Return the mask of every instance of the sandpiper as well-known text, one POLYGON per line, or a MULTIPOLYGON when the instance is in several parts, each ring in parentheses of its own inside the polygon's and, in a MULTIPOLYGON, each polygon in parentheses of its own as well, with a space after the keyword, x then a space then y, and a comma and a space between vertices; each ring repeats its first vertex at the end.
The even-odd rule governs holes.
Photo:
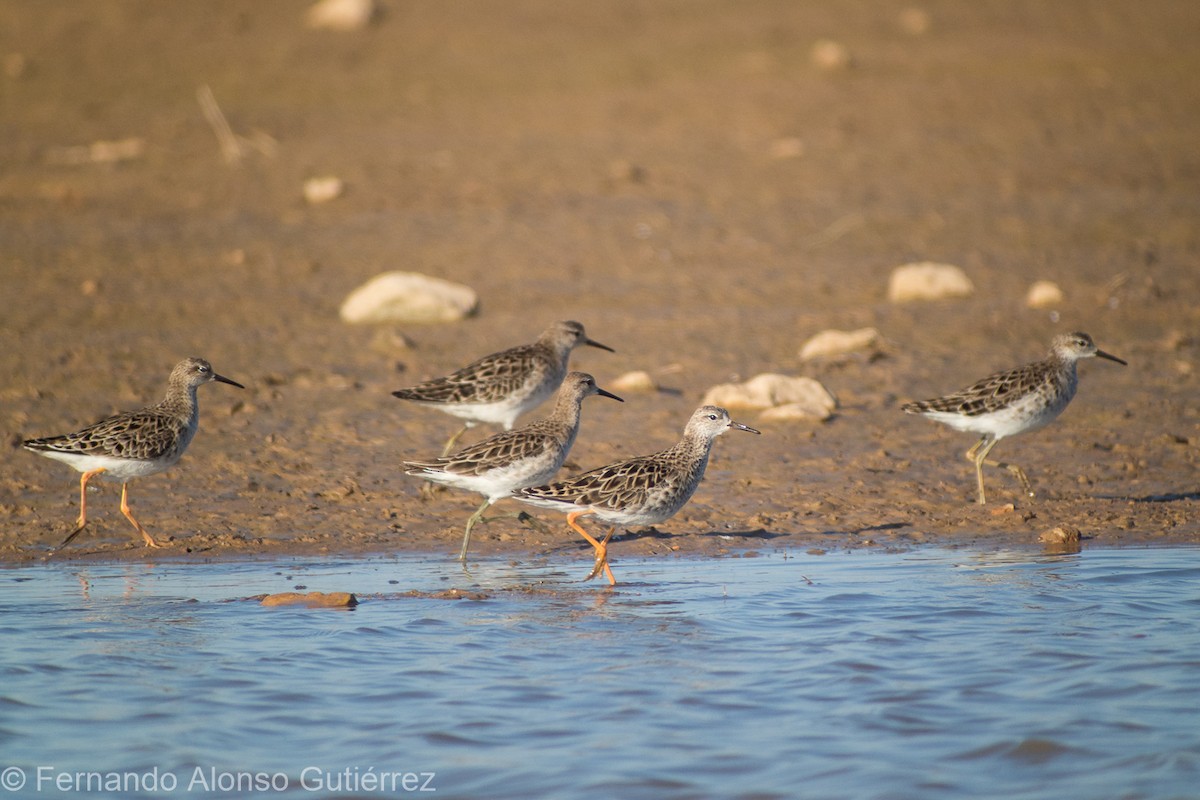
POLYGON ((618 525, 654 525, 669 519, 687 503, 703 478, 714 438, 733 428, 759 434, 758 430, 731 420, 727 410, 706 404, 693 413, 678 444, 666 450, 601 467, 564 481, 518 490, 514 496, 531 504, 568 513, 567 524, 595 548, 595 566, 585 580, 591 580, 603 570, 611 585, 616 583, 607 559, 607 547, 618 525), (597 541, 577 524, 578 517, 590 514, 612 525, 603 540, 597 541))
POLYGON ((982 438, 966 453, 966 458, 975 464, 979 505, 986 502, 982 466, 986 464, 1004 468, 1016 475, 1027 495, 1033 499, 1034 494, 1025 472, 1015 464, 987 460, 988 454, 1000 439, 1044 427, 1060 415, 1075 395, 1078 383, 1077 363, 1081 358, 1100 357, 1125 365, 1126 361, 1099 349, 1087 333, 1075 332, 1055 336, 1045 359, 1006 371, 998 372, 958 392, 941 397, 905 404, 901 410, 945 423, 955 429, 982 434, 982 438))
POLYGON ((512 495, 514 490, 542 484, 552 478, 562 466, 577 436, 582 402, 587 396, 598 395, 624 402, 621 398, 599 387, 591 375, 580 372, 570 372, 558 391, 554 408, 549 416, 515 430, 506 431, 467 447, 452 455, 424 461, 405 461, 406 474, 484 495, 485 501, 467 521, 459 560, 465 562, 472 529, 491 505, 501 499, 512 495))
POLYGON ((121 511, 142 536, 146 546, 161 547, 134 517, 128 504, 128 480, 160 473, 175 464, 189 445, 198 428, 197 386, 216 380, 243 389, 241 384, 215 373, 207 360, 192 356, 177 364, 171 372, 165 397, 161 402, 145 408, 115 415, 76 432, 58 436, 26 440, 22 443, 26 449, 68 464, 82 473, 80 481, 80 512, 75 530, 57 547, 62 548, 78 535, 86 525, 86 491, 88 482, 97 475, 122 482, 121 511))
POLYGON ((613 352, 612 348, 588 338, 582 324, 572 321, 560 321, 547 328, 533 344, 519 346, 483 357, 447 376, 431 380, 410 388, 392 392, 396 397, 432 407, 466 420, 465 425, 446 442, 442 455, 447 455, 464 432, 479 423, 497 423, 510 431, 519 416, 539 405, 556 391, 566 374, 569 355, 577 346, 586 345, 613 352))

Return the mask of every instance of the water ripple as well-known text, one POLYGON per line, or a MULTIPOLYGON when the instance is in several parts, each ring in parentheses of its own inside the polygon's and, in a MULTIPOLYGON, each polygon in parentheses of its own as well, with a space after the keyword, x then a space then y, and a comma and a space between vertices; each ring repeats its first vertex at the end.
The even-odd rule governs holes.
MULTIPOLYGON (((631 581, 613 591, 580 582, 562 565, 482 562, 476 584, 445 562, 384 559, 350 562, 45 566, 10 569, 1 573, 0 736, 6 761, 27 770, 45 763, 91 770, 262 770, 287 774, 290 788, 271 796, 312 797, 299 783, 304 768, 432 771, 439 797, 872 798, 1188 796, 1200 775, 1200 734, 1193 715, 1200 693, 1200 593, 1194 548, 1085 551, 1065 558, 1024 551, 944 551, 930 548, 903 554, 856 554, 720 560, 622 560, 621 575, 631 581), (364 601, 353 613, 262 608, 239 597, 300 586, 319 591, 355 591, 364 601), (436 597, 450 587, 487 597, 469 602, 436 597)), ((340 797, 380 796, 351 786, 340 797)))

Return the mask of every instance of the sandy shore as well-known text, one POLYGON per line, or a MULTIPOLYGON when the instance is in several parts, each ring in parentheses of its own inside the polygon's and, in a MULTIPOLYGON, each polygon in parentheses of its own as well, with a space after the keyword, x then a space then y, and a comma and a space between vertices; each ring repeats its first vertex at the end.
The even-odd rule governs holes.
MULTIPOLYGON (((194 353, 248 388, 201 387, 202 431, 176 469, 130 485, 137 516, 168 547, 150 554, 118 511, 119 487, 103 483, 89 501, 90 528, 60 557, 122 559, 456 551, 476 497, 443 491, 427 501, 397 462, 438 453, 455 420, 396 400, 389 392, 532 338, 554 319, 576 319, 617 353, 578 350, 572 362, 604 383, 632 369, 651 372, 663 390, 589 405, 571 462, 578 469, 669 446, 709 386, 766 372, 814 376, 839 397, 839 411, 826 423, 760 423, 753 412, 733 412, 764 435, 719 438, 706 481, 689 507, 657 530, 627 532, 612 556, 971 542, 1029 545, 1055 526, 1078 528, 1086 545, 1199 541, 1200 357, 1200 123, 1198 13, 1183 3, 863 3, 835 8, 786 2, 607 5, 528 1, 458 11, 437 2, 386 3, 373 25, 356 32, 309 30, 294 2, 53 4, 23 0, 5 4, 0 192, 4 312, 0 326, 0 421, 10 454, 0 465, 0 561, 42 559, 78 516, 78 474, 20 449, 21 439, 62 432, 159 399, 172 364, 194 353), (1028 502, 1005 472, 989 475, 989 505, 975 506, 973 469, 961 456, 974 439, 898 411, 904 401, 953 391, 995 370, 1040 358, 1054 333, 1082 329, 1130 364, 1082 363, 1080 395, 1052 427, 1002 443, 994 454, 1025 466, 1039 497, 1028 502), (481 295, 480 313, 462 324, 349 327, 336 314, 343 297, 379 271, 418 271, 470 285, 481 295), (969 298, 889 304, 886 283, 894 266, 925 259, 960 265, 977 287, 969 298), (798 348, 820 329, 878 328, 879 351, 802 363, 798 348), (246 150, 238 164, 226 163, 196 98, 207 85, 246 150), (343 179, 345 194, 325 204, 306 203, 302 182, 325 174, 343 179), (1029 285, 1054 280, 1066 297, 1052 309, 1026 307, 1029 285), (851 57, 845 66, 813 61, 819 40, 838 42, 851 57)), ((504 519, 476 529, 476 554, 589 554, 555 515, 537 512, 554 530, 545 535, 504 519)))

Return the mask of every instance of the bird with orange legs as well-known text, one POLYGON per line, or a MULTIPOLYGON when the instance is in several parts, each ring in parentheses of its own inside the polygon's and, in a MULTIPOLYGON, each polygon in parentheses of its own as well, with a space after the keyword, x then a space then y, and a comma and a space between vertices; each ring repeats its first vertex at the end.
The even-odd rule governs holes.
POLYGON ((69 434, 26 440, 22 445, 28 450, 68 464, 80 472, 80 512, 75 528, 56 549, 68 545, 87 525, 86 494, 89 481, 97 476, 122 482, 121 511, 141 535, 146 546, 157 547, 161 546, 134 517, 128 502, 128 484, 130 480, 159 473, 176 464, 192 440, 198 428, 199 415, 197 387, 216 380, 243 389, 241 384, 215 373, 207 360, 191 356, 177 364, 169 377, 166 395, 161 402, 139 410, 121 413, 69 434))
POLYGON ((607 465, 566 480, 519 490, 514 494, 518 499, 530 504, 567 513, 567 524, 595 549, 595 565, 585 580, 590 580, 603 572, 612 586, 616 583, 607 559, 608 545, 618 525, 646 526, 661 523, 676 514, 691 498, 703 478, 714 439, 732 428, 757 434, 761 432, 732 420, 725 409, 705 404, 695 411, 686 426, 679 442, 667 450, 607 465), (588 514, 612 525, 603 539, 597 540, 579 525, 578 520, 588 514))

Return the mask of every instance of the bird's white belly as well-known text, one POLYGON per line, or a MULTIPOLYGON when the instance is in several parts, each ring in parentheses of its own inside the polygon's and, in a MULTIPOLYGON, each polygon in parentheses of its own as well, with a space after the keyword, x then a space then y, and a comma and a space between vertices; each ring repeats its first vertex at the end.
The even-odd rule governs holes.
POLYGON ((554 387, 550 387, 550 391, 538 393, 518 400, 510 399, 490 403, 468 404, 447 404, 438 407, 446 413, 473 422, 500 424, 507 430, 511 430, 516 419, 523 413, 541 404, 554 392, 554 387))
POLYGON ((955 413, 933 412, 925 415, 957 430, 988 434, 998 439, 1038 429, 1053 421, 1066 408, 1067 402, 1046 403, 1038 396, 1032 395, 1021 399, 1008 406, 978 416, 967 416, 955 413))
POLYGON ((562 458, 553 462, 525 459, 514 464, 492 470, 482 475, 461 474, 449 472, 426 471, 421 477, 447 485, 479 493, 495 501, 500 498, 511 495, 513 491, 542 484, 550 480, 561 467, 562 458))
POLYGON ((47 457, 68 464, 81 473, 99 469, 105 470, 98 476, 109 480, 124 481, 156 474, 168 468, 178 461, 178 457, 156 461, 117 458, 111 456, 93 455, 48 450, 36 452, 47 457))
POLYGON ((511 429, 512 424, 520 413, 520 409, 510 402, 489 403, 464 405, 444 404, 438 408, 448 414, 473 422, 480 422, 504 425, 506 429, 511 429))

